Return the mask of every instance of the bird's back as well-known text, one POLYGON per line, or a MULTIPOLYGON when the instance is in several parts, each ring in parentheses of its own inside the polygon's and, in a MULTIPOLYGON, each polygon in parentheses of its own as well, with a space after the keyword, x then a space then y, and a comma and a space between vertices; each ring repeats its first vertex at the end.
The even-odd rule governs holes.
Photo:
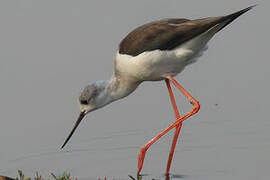
POLYGON ((185 19, 165 19, 148 23, 141 26, 135 29, 126 36, 121 42, 119 46, 119 53, 134 56, 136 56, 146 51, 158 50, 171 50, 175 48, 197 36, 205 32, 216 25, 221 23, 224 25, 219 30, 225 27, 235 19, 246 12, 255 6, 252 6, 226 16, 212 17, 200 19, 193 20, 185 19))
POLYGON ((211 17, 213 18, 208 18, 196 20, 180 19, 164 19, 159 21, 155 21, 141 26, 137 28, 128 34, 121 42, 119 48, 119 53, 134 56, 141 54, 142 52, 155 50, 159 49, 160 50, 171 50, 200 34, 206 31, 213 26, 218 23, 221 17, 211 17))

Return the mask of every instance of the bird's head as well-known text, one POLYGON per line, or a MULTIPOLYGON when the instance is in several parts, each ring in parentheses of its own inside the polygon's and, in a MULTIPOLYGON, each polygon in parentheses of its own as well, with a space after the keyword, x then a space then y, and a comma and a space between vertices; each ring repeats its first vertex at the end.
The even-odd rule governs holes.
POLYGON ((80 112, 79 116, 72 130, 64 143, 61 148, 63 148, 69 140, 78 126, 81 121, 85 116, 88 113, 95 110, 100 108, 111 102, 111 98, 108 92, 107 88, 108 82, 104 81, 99 81, 101 82, 96 82, 92 84, 85 87, 82 91, 78 99, 79 102, 80 112))
POLYGON ((100 96, 102 91, 104 91, 104 90, 98 87, 96 83, 89 85, 84 88, 79 97, 78 100, 80 108, 80 111, 85 113, 86 114, 98 108, 100 104, 99 100, 99 96, 100 96))

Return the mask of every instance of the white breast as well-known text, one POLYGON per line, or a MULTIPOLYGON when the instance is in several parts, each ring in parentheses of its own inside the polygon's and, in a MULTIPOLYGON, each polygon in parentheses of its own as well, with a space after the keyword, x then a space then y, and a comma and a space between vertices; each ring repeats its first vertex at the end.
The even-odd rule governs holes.
POLYGON ((184 67, 183 63, 180 62, 184 60, 182 60, 184 56, 183 55, 187 53, 187 54, 191 52, 185 51, 181 52, 181 56, 182 58, 178 58, 179 54, 177 54, 172 51, 167 51, 153 50, 155 51, 144 52, 137 56, 133 56, 121 54, 117 51, 115 62, 115 69, 119 74, 133 78, 143 81, 150 80, 159 80, 164 79, 162 76, 169 73, 172 74, 178 74, 184 67))

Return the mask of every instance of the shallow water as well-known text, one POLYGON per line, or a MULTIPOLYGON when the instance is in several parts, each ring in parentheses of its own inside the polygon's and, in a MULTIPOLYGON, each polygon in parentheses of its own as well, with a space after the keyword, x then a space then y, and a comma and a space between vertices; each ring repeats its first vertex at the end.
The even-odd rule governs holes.
MULTIPOLYGON (((140 147, 169 125, 174 120, 165 83, 163 82, 143 83, 132 95, 88 115, 82 122, 66 147, 62 151, 60 148, 76 120, 78 113, 77 96, 82 87, 96 80, 105 79, 112 74, 113 58, 117 43, 129 31, 143 22, 166 17, 198 17, 224 14, 246 7, 246 0, 220 2, 214 9, 206 4, 216 4, 215 1, 194 2, 189 0, 179 12, 179 1, 144 1, 143 5, 134 1, 96 1, 93 6, 92 0, 78 3, 62 1, 36 1, 26 0, 19 3, 8 1, 0 1, 0 19, 1 25, 0 40, 0 80, 1 84, 0 103, 0 175, 15 176, 20 168, 27 176, 33 176, 37 170, 45 177, 51 173, 60 174, 65 171, 80 179, 94 179, 105 177, 109 179, 131 179, 128 175, 136 177, 137 156, 140 147), (119 24, 112 26, 112 22, 119 24), (96 36, 102 34, 102 38, 96 36)), ((260 21, 268 14, 267 1, 225 29, 208 44, 208 49, 197 63, 190 65, 176 79, 201 103, 201 109, 198 114, 184 122, 171 167, 171 179, 197 180, 260 179, 269 179, 270 153, 269 89, 269 67, 267 29, 258 27, 270 27, 268 22, 260 21)), ((141 179, 165 179, 164 173, 173 131, 162 138, 147 151, 141 179)), ((178 92, 174 90, 181 115, 192 107, 178 92)))

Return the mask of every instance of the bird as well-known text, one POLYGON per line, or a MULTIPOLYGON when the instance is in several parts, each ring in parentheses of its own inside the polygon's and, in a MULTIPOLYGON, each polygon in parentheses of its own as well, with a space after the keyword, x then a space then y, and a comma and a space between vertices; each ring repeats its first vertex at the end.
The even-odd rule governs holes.
POLYGON ((186 66, 196 62, 201 55, 207 50, 207 44, 213 36, 241 15, 252 9, 256 4, 231 14, 223 16, 210 17, 192 20, 183 18, 171 18, 154 21, 140 26, 129 33, 120 43, 114 59, 114 72, 112 76, 109 80, 104 80, 98 81, 84 87, 78 99, 80 110, 79 116, 73 128, 61 148, 62 149, 67 143, 84 117, 89 113, 93 111, 101 108, 115 101, 123 98, 134 92, 137 87, 144 81, 165 81, 174 113, 175 121, 147 143, 141 147, 138 155, 137 170, 139 176, 143 166, 146 153, 150 146, 170 130, 175 129, 167 163, 165 174, 169 174, 174 151, 179 134, 182 126, 182 122, 195 114, 199 111, 200 107, 199 101, 194 98, 176 81, 174 77, 184 70, 186 66), (171 86, 173 85, 188 99, 192 106, 191 110, 185 114, 180 116, 171 86))

